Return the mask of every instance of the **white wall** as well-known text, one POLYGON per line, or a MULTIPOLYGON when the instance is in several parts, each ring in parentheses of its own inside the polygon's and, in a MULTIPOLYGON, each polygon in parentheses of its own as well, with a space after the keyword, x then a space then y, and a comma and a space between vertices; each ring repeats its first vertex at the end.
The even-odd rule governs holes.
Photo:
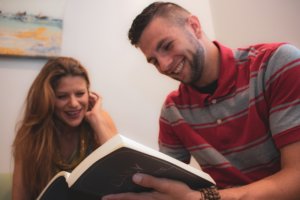
MULTIPOLYGON (((144 57, 138 50, 131 46, 127 38, 127 32, 133 18, 147 5, 153 1, 147 0, 69 0, 66 6, 64 31, 62 49, 62 54, 78 58, 90 71, 93 89, 101 93, 104 99, 104 106, 111 114, 115 120, 119 130, 134 139, 152 147, 157 148, 156 140, 158 127, 158 117, 161 106, 166 94, 171 90, 177 88, 178 83, 161 75, 151 66, 146 63, 144 57)), ((300 0, 203 0, 199 1, 191 0, 173 0, 199 16, 207 35, 212 39, 216 38, 221 42, 229 46, 234 47, 259 42, 285 41, 291 42, 300 47, 300 31, 298 11, 300 7, 300 0)), ((6 172, 12 170, 12 162, 10 162, 10 148, 14 135, 15 124, 19 116, 24 98, 31 83, 45 61, 44 59, 32 59, 0 57, 0 155, 0 172, 6 172)))
MULTIPOLYGON (((127 32, 134 17, 147 5, 153 1, 147 0, 85 0, 69 0, 66 5, 62 50, 62 55, 73 56, 80 60, 89 70, 92 83, 92 89, 101 93, 104 99, 104 107, 110 112, 116 123, 120 132, 149 146, 157 149, 158 118, 162 103, 167 93, 177 87, 178 83, 161 75, 151 66, 147 64, 142 54, 130 44, 127 38, 127 32)), ((13 166, 11 159, 10 148, 15 132, 15 124, 19 117, 26 94, 33 80, 46 60, 42 59, 35 59, 0 57, 0 89, 1 93, 0 100, 0 172, 11 171, 13 166)), ((209 1, 205 0, 198 1, 190 0, 174 0, 173 2, 179 3, 200 17, 203 21, 203 26, 210 37, 214 39, 214 32, 212 24, 209 1)))
POLYGON ((293 44, 300 48, 300 25, 299 18, 300 0, 210 0, 211 7, 216 38, 223 43, 232 47, 238 47, 254 43, 265 42, 288 42, 293 44))

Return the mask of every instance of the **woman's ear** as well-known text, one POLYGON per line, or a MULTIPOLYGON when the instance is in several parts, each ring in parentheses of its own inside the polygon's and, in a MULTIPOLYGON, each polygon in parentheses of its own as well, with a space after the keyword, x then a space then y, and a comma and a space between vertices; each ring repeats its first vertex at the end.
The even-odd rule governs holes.
POLYGON ((198 39, 201 38, 202 34, 202 28, 199 20, 196 16, 192 15, 190 15, 187 19, 188 24, 191 28, 194 33, 198 39))

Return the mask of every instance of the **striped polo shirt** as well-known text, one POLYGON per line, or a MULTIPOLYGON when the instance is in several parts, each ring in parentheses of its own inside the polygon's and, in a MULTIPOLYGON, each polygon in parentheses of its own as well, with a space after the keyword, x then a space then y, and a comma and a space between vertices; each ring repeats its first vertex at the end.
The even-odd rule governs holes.
POLYGON ((300 51, 292 45, 280 43, 268 44, 259 44, 244 48, 232 50, 216 42, 214 43, 219 49, 221 57, 220 71, 217 88, 212 95, 201 93, 188 85, 180 84, 179 88, 168 95, 161 111, 159 137, 159 146, 161 151, 184 162, 188 163, 192 154, 205 172, 209 173, 214 179, 219 187, 223 188, 247 184, 275 173, 280 170, 280 148, 289 144, 300 140, 300 51))

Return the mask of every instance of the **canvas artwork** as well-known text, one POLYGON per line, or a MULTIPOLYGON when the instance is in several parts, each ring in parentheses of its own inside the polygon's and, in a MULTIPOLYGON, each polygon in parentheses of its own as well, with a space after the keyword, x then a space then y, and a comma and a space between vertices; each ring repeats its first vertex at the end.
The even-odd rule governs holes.
POLYGON ((39 57, 49 57, 58 56, 60 53, 62 40, 63 20, 63 16, 65 4, 65 0, 40 0, 42 1, 34 0, 0 0, 0 55, 20 56, 39 57))

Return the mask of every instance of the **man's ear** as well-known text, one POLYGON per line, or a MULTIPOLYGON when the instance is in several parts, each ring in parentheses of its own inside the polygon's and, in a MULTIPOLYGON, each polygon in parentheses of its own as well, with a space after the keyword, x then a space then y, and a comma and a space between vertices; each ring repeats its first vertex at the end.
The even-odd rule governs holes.
POLYGON ((195 15, 191 15, 187 18, 187 22, 189 26, 192 30, 198 39, 201 38, 202 34, 202 28, 199 20, 198 17, 194 16, 195 15))

